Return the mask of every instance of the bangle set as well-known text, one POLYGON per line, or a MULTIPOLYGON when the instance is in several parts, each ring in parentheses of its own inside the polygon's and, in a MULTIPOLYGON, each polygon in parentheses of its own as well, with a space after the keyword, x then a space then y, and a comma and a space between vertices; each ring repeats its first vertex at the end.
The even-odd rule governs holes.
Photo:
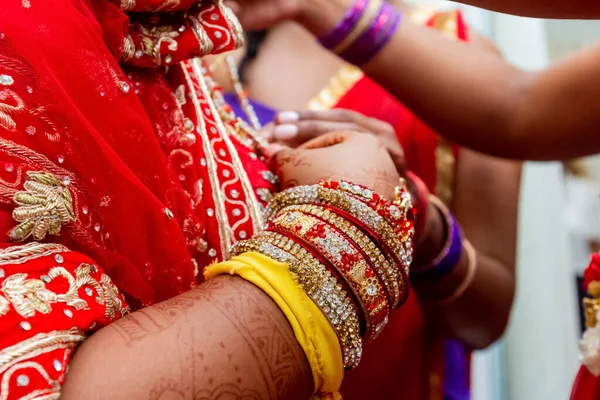
POLYGON ((365 64, 378 54, 389 41, 398 28, 400 23, 402 14, 388 3, 382 0, 356 0, 339 23, 329 32, 319 38, 319 43, 324 47, 332 51, 346 61, 357 66, 365 64))
POLYGON ((425 266, 413 267, 411 270, 411 281, 414 283, 422 283, 436 281, 445 277, 452 273, 460 263, 463 253, 467 255, 467 270, 465 276, 459 285, 449 297, 437 301, 437 304, 444 305, 454 302, 457 299, 465 292, 474 280, 477 265, 476 252, 468 240, 463 237, 459 223, 445 204, 435 196, 429 195, 429 203, 433 204, 437 210, 443 217, 446 230, 446 240, 442 249, 429 265, 425 266))
POLYGON ((357 366, 362 354, 362 339, 369 341, 377 337, 387 323, 391 312, 405 301, 408 295, 408 270, 412 257, 412 240, 414 233, 413 209, 411 196, 406 189, 406 182, 402 180, 396 191, 396 199, 390 202, 368 188, 345 181, 323 182, 316 185, 294 187, 276 195, 269 204, 266 211, 267 224, 265 230, 249 240, 237 242, 232 254, 239 254, 249 251, 258 252, 288 265, 290 272, 307 294, 323 312, 333 327, 340 343, 345 368, 349 369, 357 366))

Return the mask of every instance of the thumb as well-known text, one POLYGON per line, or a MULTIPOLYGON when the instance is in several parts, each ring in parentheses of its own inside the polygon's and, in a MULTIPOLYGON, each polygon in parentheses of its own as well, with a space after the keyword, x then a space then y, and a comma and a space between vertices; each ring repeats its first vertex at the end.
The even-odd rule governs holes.
POLYGON ((290 147, 283 145, 279 143, 272 143, 267 146, 263 151, 263 156, 265 157, 267 164, 271 164, 284 154, 292 150, 290 147))

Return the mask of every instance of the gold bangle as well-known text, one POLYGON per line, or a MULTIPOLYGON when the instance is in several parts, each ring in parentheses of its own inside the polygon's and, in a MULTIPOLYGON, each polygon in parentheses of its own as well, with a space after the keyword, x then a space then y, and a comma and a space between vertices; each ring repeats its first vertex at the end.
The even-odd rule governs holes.
POLYGON ((463 239, 463 248, 466 253, 468 262, 466 274, 464 278, 459 285, 452 294, 448 297, 436 303, 442 305, 446 305, 451 303, 455 301, 463 295, 465 291, 469 288, 474 280, 476 274, 477 264, 477 260, 476 251, 468 240, 463 239))
POLYGON ((360 335, 360 324, 356 307, 348 295, 327 268, 309 252, 291 239, 278 233, 265 231, 248 240, 237 242, 232 251, 232 255, 238 255, 248 251, 258 252, 280 262, 287 264, 292 275, 302 286, 305 292, 321 310, 329 321, 336 332, 340 343, 345 368, 350 369, 357 366, 362 355, 362 343, 360 335))
POLYGON ((338 190, 325 188, 319 185, 298 186, 279 193, 270 202, 265 212, 266 220, 273 219, 283 208, 293 205, 311 204, 318 205, 327 205, 353 216, 357 216, 363 226, 376 234, 382 245, 386 246, 395 258, 395 262, 404 269, 404 273, 408 275, 410 264, 412 260, 412 241, 408 237, 400 241, 391 225, 373 209, 353 196, 338 190))
POLYGON ((367 6, 363 14, 356 25, 355 25, 351 31, 341 43, 333 49, 334 54, 340 54, 354 43, 369 27, 371 23, 378 13, 383 4, 383 0, 371 0, 367 6))

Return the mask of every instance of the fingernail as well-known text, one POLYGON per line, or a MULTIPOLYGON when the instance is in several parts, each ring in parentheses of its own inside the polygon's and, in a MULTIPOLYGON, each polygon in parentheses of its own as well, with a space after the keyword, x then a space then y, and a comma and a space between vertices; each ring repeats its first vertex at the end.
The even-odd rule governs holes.
POLYGON ((274 138, 273 131, 271 130, 261 130, 263 131, 259 131, 259 136, 263 138, 264 140, 268 141, 272 141, 274 138))
POLYGON ((297 112, 293 111, 284 111, 277 114, 277 122, 283 124, 291 122, 297 122, 299 119, 299 115, 297 112))
POLYGON ((292 139, 296 137, 298 133, 298 126, 291 124, 282 124, 284 125, 279 125, 275 127, 274 131, 274 135, 275 139, 280 140, 288 140, 292 139))

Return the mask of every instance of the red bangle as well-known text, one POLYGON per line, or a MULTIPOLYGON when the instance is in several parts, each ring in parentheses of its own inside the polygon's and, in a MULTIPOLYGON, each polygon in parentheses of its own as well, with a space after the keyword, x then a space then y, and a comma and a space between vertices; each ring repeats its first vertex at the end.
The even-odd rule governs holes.
POLYGON ((369 262, 367 258, 348 237, 332 225, 325 222, 319 218, 299 211, 285 211, 269 223, 268 230, 280 230, 301 240, 313 248, 326 259, 327 263, 333 267, 350 288, 361 306, 366 328, 365 335, 369 340, 374 339, 387 323, 387 318, 391 311, 389 303, 389 294, 379 275, 369 262), (338 244, 332 248, 331 243, 338 244))

